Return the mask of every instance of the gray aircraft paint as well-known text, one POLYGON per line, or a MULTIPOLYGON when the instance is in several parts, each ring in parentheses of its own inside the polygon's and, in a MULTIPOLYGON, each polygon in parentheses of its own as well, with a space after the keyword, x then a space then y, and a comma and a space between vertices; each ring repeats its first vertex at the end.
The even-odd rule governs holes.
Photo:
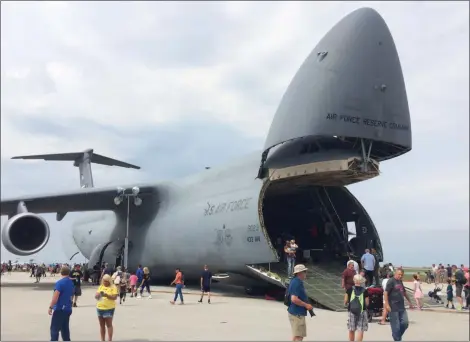
MULTIPOLYGON (((299 138, 321 136, 346 136, 379 140, 401 146, 405 152, 411 149, 411 129, 405 88, 399 61, 393 40, 383 19, 373 10, 366 8, 355 11, 340 22, 325 36, 299 70, 285 94, 277 111, 266 140, 264 150, 288 141, 273 150, 265 166, 272 167, 301 164, 316 158, 327 160, 353 151, 335 151, 309 156, 298 156, 299 138), (385 129, 364 124, 363 118, 399 123, 407 126, 410 130, 385 129), (360 123, 341 122, 340 115, 360 115, 360 123), (336 120, 326 120, 328 112, 337 114, 336 120), (384 83, 387 87, 386 91, 379 91, 384 83)), ((198 276, 202 264, 210 264, 213 271, 226 271, 249 272, 243 268, 245 264, 277 261, 277 257, 271 249, 271 242, 260 221, 259 207, 265 180, 256 178, 263 150, 222 168, 212 168, 194 176, 175 182, 139 185, 143 202, 140 207, 130 206, 130 234, 129 267, 140 263, 150 267, 157 276, 165 277, 173 274, 173 267, 183 267, 187 276, 198 276), (240 200, 252 198, 245 208, 232 210, 232 205, 245 205, 240 200), (250 231, 249 226, 257 227, 250 231)), ((87 212, 72 228, 75 242, 84 256, 95 261, 97 247, 116 240, 105 256, 105 261, 114 262, 112 252, 124 239, 126 224, 126 204, 116 207, 113 201, 117 190, 113 188, 85 188, 70 192, 2 200, 1 215, 15 216, 19 202, 23 201, 30 213, 71 212, 87 212)), ((365 210, 365 224, 375 228, 365 210)))
POLYGON ((391 34, 384 20, 374 9, 362 8, 351 13, 334 26, 317 45, 301 66, 286 91, 277 110, 264 145, 265 150, 286 141, 307 136, 342 136, 363 138, 387 142, 411 149, 412 145, 410 116, 404 80, 398 54, 391 34), (388 123, 384 126, 374 127, 374 120, 388 123), (358 118, 357 123, 340 119, 353 117, 358 118), (328 113, 336 115, 336 119, 327 119, 328 113), (408 129, 397 129, 396 124, 408 127, 408 129), (385 91, 381 90, 382 84, 386 87, 385 91))

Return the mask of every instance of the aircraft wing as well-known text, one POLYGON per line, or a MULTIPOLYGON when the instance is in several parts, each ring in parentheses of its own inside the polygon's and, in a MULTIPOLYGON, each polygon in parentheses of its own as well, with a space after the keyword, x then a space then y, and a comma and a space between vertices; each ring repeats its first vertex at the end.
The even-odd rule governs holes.
MULTIPOLYGON (((44 195, 32 196, 28 196, 6 199, 1 199, 1 215, 7 215, 11 216, 17 214, 17 208, 20 201, 24 202, 29 212, 38 213, 61 213, 85 211, 112 210, 116 208, 114 198, 118 195, 116 186, 111 188, 83 188, 68 192, 44 195)), ((140 190, 139 197, 144 198, 156 194, 157 190, 155 186, 144 185, 138 186, 140 190)), ((128 187, 128 192, 130 192, 131 187, 128 187)))

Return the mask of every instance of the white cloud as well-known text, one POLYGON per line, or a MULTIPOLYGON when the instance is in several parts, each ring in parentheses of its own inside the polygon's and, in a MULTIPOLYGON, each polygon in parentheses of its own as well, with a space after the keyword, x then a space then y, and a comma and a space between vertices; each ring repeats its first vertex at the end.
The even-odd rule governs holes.
MULTIPOLYGON (((383 173, 378 179, 352 187, 378 224, 388 226, 387 220, 373 214, 381 211, 382 199, 387 198, 400 210, 416 206, 423 226, 444 226, 446 218, 424 217, 428 210, 444 205, 453 206, 456 229, 468 229, 468 197, 469 27, 468 3, 382 2, 236 2, 214 3, 128 2, 111 3, 101 2, 2 2, 1 23, 1 148, 2 158, 22 154, 74 151, 93 146, 97 152, 125 159, 132 152, 122 146, 140 146, 148 137, 125 132, 152 128, 156 131, 190 120, 203 120, 237 129, 240 141, 248 136, 257 138, 261 145, 283 93, 302 62, 327 31, 345 15, 357 8, 367 6, 377 9, 385 19, 394 37, 403 67, 412 119, 413 152, 382 165, 383 173), (59 124, 70 126, 66 137, 60 131, 59 124)), ((77 181, 71 167, 53 165, 38 170, 56 170, 53 178, 60 184, 77 181)), ((33 193, 39 176, 13 183, 33 193)), ((158 146, 158 154, 171 147, 171 140, 158 146)), ((117 179, 126 171, 116 170, 112 179, 117 179)), ((2 178, 2 185, 12 181, 2 178)), ((197 142, 193 142, 191 148, 197 148, 197 142)), ((211 154, 207 147, 203 154, 211 154)), ((181 154, 189 153, 183 147, 181 154)))

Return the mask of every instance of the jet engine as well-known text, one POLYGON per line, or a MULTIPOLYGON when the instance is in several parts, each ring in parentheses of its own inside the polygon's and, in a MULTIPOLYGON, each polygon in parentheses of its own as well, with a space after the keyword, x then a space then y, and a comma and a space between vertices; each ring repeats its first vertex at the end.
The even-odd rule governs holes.
POLYGON ((10 252, 16 255, 25 256, 37 253, 45 247, 48 242, 50 235, 50 231, 49 226, 45 219, 36 214, 28 212, 23 212, 10 218, 5 225, 2 231, 2 241, 5 248, 10 252))

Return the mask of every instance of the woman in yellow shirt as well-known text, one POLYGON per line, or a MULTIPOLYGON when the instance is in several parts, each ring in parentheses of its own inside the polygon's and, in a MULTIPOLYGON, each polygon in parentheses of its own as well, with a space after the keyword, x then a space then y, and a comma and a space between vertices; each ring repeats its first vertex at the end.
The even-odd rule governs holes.
POLYGON ((116 286, 112 283, 110 275, 107 274, 102 277, 102 282, 97 291, 94 297, 98 300, 97 305, 97 311, 100 327, 101 341, 105 341, 106 327, 108 332, 108 341, 112 341, 113 333, 113 327, 112 323, 115 309, 116 305, 115 301, 118 296, 118 290, 116 286))

